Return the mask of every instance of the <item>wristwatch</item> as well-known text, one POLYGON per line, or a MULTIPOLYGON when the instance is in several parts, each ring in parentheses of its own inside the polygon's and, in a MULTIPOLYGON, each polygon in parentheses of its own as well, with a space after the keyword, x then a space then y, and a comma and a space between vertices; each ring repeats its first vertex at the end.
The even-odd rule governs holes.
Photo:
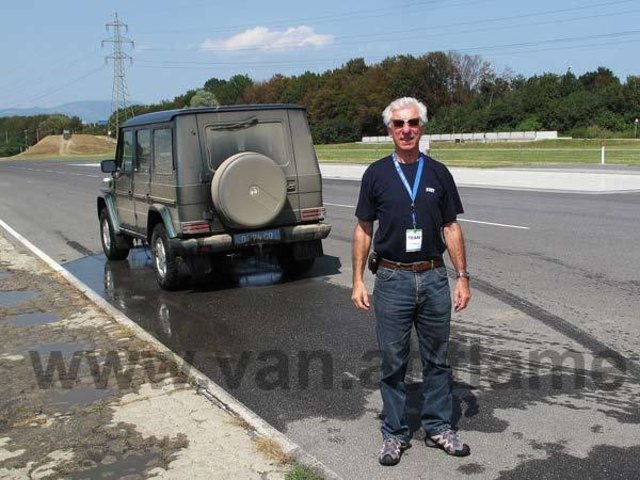
POLYGON ((464 271, 457 271, 456 273, 456 277, 457 279, 461 278, 465 278, 470 279, 470 275, 466 270, 464 271))

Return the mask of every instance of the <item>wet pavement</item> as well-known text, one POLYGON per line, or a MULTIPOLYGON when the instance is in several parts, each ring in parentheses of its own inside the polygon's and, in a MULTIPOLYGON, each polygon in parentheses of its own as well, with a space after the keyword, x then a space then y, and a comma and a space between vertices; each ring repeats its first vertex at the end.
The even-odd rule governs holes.
MULTIPOLYGON (((376 350, 373 314, 354 315, 347 288, 330 281, 340 270, 339 259, 330 256, 320 260, 305 278, 288 279, 266 259, 237 262, 214 278, 194 283, 179 292, 165 292, 156 287, 151 264, 144 250, 137 249, 126 262, 104 262, 101 277, 95 268, 101 256, 95 256, 65 265, 143 327, 269 422, 346 478, 386 478, 374 457, 378 447, 377 426, 381 408, 377 386, 379 356, 376 350)), ((472 444, 472 456, 464 460, 424 453, 420 423, 420 368, 418 356, 412 356, 408 385, 410 422, 414 446, 395 470, 398 475, 409 475, 427 461, 431 472, 447 473, 454 478, 522 478, 523 474, 545 479, 560 472, 591 472, 586 478, 631 478, 639 463, 628 458, 638 449, 640 372, 635 364, 587 334, 569 329, 564 321, 478 279, 473 318, 455 316, 450 357, 454 371, 455 418, 465 440, 472 444)))
POLYGON ((44 264, 5 241, 0 232, 0 407, 0 478, 62 478, 73 479, 96 478, 218 478, 282 479, 286 470, 283 464, 258 452, 251 429, 198 393, 176 366, 165 360, 162 354, 106 315, 44 264))

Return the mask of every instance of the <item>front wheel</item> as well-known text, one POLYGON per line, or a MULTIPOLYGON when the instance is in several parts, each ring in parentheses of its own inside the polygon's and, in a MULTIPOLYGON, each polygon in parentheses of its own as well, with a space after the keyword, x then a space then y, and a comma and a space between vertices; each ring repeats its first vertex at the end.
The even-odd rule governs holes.
POLYGON ((180 284, 180 278, 178 266, 178 257, 170 242, 163 224, 159 224, 154 227, 151 239, 151 249, 155 274, 158 283, 160 287, 166 290, 174 290, 178 288, 180 284))
POLYGON ((110 260, 123 260, 128 257, 131 246, 131 238, 121 234, 115 235, 112 224, 106 209, 103 209, 100 214, 100 233, 103 250, 106 257, 110 260))

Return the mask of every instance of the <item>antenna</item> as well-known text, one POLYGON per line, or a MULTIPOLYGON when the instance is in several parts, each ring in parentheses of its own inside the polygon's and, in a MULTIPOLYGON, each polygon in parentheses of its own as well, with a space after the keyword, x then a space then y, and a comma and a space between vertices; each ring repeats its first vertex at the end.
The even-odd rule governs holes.
POLYGON ((123 36, 122 32, 128 32, 128 25, 120 21, 116 11, 113 21, 105 24, 107 31, 112 30, 113 36, 102 41, 102 47, 106 43, 113 43, 113 53, 105 57, 105 62, 113 61, 113 83, 110 122, 109 127, 114 126, 116 137, 120 126, 128 118, 133 117, 133 111, 127 102, 128 93, 126 81, 125 60, 133 61, 132 57, 124 52, 124 45, 127 44, 133 47, 135 42, 123 36))

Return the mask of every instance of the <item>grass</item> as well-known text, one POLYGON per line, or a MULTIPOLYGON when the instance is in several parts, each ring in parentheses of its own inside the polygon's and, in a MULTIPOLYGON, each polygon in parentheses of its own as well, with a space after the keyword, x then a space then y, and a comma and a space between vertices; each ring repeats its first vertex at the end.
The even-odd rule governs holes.
MULTIPOLYGON (((495 167, 560 164, 599 164, 601 152, 599 139, 561 140, 536 141, 534 142, 493 143, 486 144, 466 142, 461 144, 431 143, 431 156, 450 166, 481 167, 495 167)), ((320 162, 351 163, 369 163, 393 152, 393 144, 367 144, 351 143, 349 144, 321 145, 315 146, 320 162)), ((606 140, 606 164, 640 165, 640 140, 606 140)))
POLYGON ((324 480, 324 477, 311 468, 304 465, 296 464, 289 470, 285 476, 285 480, 324 480))

